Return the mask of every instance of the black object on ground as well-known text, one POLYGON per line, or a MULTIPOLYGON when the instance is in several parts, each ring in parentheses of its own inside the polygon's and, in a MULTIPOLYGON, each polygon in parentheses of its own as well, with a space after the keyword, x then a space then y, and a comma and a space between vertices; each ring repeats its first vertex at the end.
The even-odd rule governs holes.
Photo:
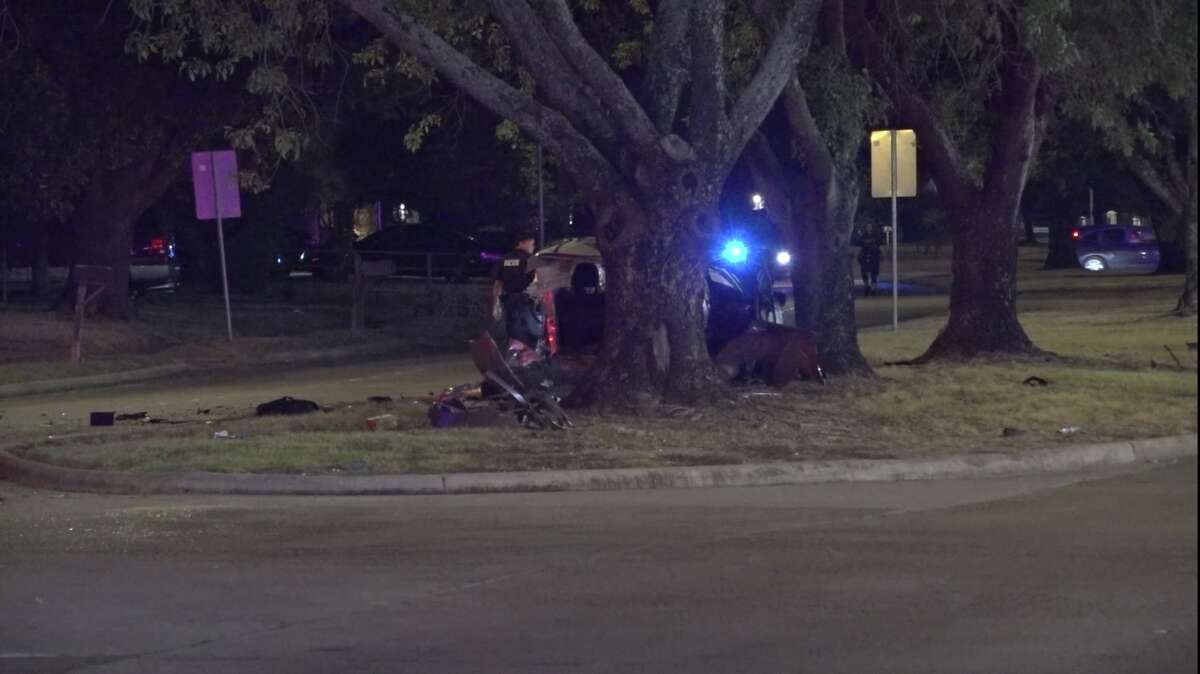
POLYGON ((256 416, 281 415, 297 415, 315 412, 320 409, 318 405, 312 401, 285 396, 281 398, 258 405, 256 411, 256 416))
POLYGON ((385 404, 393 402, 393 399, 389 396, 368 396, 368 402, 375 404, 385 404))
POLYGON ((1026 378, 1023 382, 1024 385, 1031 386, 1048 386, 1049 382, 1045 379, 1037 376, 1031 376, 1026 378))
POLYGON ((114 423, 115 412, 90 412, 90 426, 112 426, 114 423))
POLYGON ((143 420, 148 416, 147 412, 141 412, 119 414, 115 415, 115 421, 120 421, 143 420))

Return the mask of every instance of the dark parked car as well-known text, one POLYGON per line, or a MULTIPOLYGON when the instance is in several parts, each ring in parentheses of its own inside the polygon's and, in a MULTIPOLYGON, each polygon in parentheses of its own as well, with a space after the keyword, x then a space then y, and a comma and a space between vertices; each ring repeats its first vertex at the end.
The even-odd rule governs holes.
POLYGON ((1103 225, 1072 229, 1072 239, 1077 259, 1084 269, 1093 272, 1118 271, 1152 273, 1159 267, 1160 252, 1155 231, 1151 226, 1113 225, 1103 225))
POLYGON ((485 277, 489 275, 495 262, 501 258, 505 251, 494 244, 484 243, 468 235, 441 227, 423 224, 419 225, 401 225, 386 229, 365 238, 355 244, 354 249, 364 261, 392 261, 395 265, 397 275, 428 277, 460 281, 473 277, 485 277))
MULTIPOLYGON (((596 346, 602 338, 604 319, 604 272, 600 254, 593 236, 552 243, 535 255, 531 266, 538 270, 538 282, 535 290, 541 298, 546 319, 546 339, 553 351, 561 348, 563 352, 582 351, 596 346)), ((754 258, 735 244, 724 247, 713 256, 706 273, 708 289, 706 334, 710 353, 715 354, 732 339, 743 332, 755 319, 778 323, 782 320, 781 305, 786 297, 773 292, 769 260, 754 258)))

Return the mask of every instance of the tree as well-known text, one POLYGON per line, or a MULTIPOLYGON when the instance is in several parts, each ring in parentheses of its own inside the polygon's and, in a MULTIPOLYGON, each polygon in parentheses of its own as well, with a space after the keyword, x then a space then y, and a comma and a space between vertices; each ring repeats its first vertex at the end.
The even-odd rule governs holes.
MULTIPOLYGON (((777 98, 809 42, 819 0, 790 0, 778 33, 746 86, 735 92, 727 86, 725 61, 727 8, 725 0, 662 0, 653 11, 653 28, 643 51, 644 77, 633 87, 585 36, 566 0, 489 0, 485 5, 500 30, 493 34, 486 19, 467 25, 482 38, 505 38, 499 52, 521 67, 518 79, 497 66, 493 58, 454 42, 464 8, 453 4, 393 2, 389 0, 336 0, 390 43, 433 69, 439 76, 543 144, 558 159, 596 215, 598 239, 607 270, 606 340, 601 358, 581 393, 584 399, 621 407, 669 401, 692 402, 708 394, 718 378, 706 350, 704 334, 705 262, 717 228, 716 202, 731 167, 777 98)), ((169 25, 168 33, 212 47, 222 28, 205 22, 245 4, 211 1, 197 5, 139 0, 140 11, 169 25), (199 12, 201 21, 179 20, 199 12), (205 38, 194 35, 211 27, 205 38)), ((275 0, 255 8, 305 20, 328 17, 329 3, 275 0)), ((216 46, 223 58, 244 59, 252 45, 272 44, 267 40, 243 40, 244 35, 216 46)), ((633 2, 636 11, 649 12, 645 2, 633 2)))
MULTIPOLYGON (((787 83, 779 102, 786 129, 783 150, 772 146, 766 134, 758 134, 748 153, 753 173, 768 190, 767 207, 777 211, 792 230, 790 249, 797 252, 791 269, 796 325, 814 335, 823 367, 830 373, 871 373, 871 369, 858 347, 850 248, 859 198, 860 181, 857 158, 872 109, 870 83, 852 69, 847 56, 841 0, 827 0, 823 6, 819 48, 810 53, 787 83)), ((755 0, 754 13, 768 35, 776 34, 779 19, 772 10, 772 3, 755 0)))
POLYGON ((949 217, 953 234, 952 284, 948 322, 919 361, 942 357, 969 357, 990 353, 1029 353, 1037 350, 1018 321, 1016 302, 1016 264, 1020 232, 1016 221, 1025 184, 1052 102, 1046 55, 1061 53, 1061 3, 989 2, 985 3, 932 0, 913 5, 876 5, 865 0, 847 2, 847 26, 859 58, 892 102, 896 122, 913 126, 919 139, 922 164, 929 169, 949 217))
POLYGON ((163 65, 139 65, 125 53, 125 27, 130 18, 121 7, 97 0, 64 10, 36 2, 11 0, 5 5, 23 37, 16 58, 34 66, 35 81, 45 82, 37 96, 17 102, 26 117, 42 115, 50 122, 39 135, 11 139, 22 150, 19 159, 30 162, 6 166, 9 179, 26 175, 26 214, 34 222, 54 217, 65 220, 75 238, 74 262, 112 267, 115 276, 103 299, 102 311, 115 318, 129 317, 128 271, 134 221, 167 191, 199 140, 229 120, 231 87, 217 83, 195 84, 178 77, 173 69, 163 65))
POLYGON ((1188 316, 1196 313, 1197 275, 1196 269, 1197 173, 1197 3, 1193 0, 1156 0, 1134 4, 1116 1, 1085 3, 1074 10, 1071 20, 1080 48, 1089 57, 1077 60, 1065 80, 1063 109, 1069 116, 1087 122, 1099 136, 1104 146, 1122 158, 1135 177, 1160 201, 1169 218, 1158 226, 1160 236, 1182 249, 1185 283, 1175 311, 1188 316), (1120 49, 1114 49, 1111 36, 1121 34, 1120 49))

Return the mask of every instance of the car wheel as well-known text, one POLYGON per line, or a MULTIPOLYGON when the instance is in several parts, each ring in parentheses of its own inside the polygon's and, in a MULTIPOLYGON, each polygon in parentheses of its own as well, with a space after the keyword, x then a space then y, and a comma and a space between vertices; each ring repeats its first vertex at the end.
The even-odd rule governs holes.
POLYGON ((1084 258, 1081 262, 1082 267, 1086 270, 1094 272, 1099 272, 1107 270, 1107 265, 1103 258, 1096 256, 1089 256, 1084 258))

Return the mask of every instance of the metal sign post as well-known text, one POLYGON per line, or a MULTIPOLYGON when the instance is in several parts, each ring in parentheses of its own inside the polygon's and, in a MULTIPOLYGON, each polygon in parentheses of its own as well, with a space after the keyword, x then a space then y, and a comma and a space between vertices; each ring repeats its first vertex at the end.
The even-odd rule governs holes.
POLYGON ((192 169, 197 218, 201 220, 216 219, 228 340, 233 341, 233 336, 223 229, 223 218, 241 217, 240 196, 236 156, 233 150, 197 152, 192 154, 192 169))
POLYGON ((894 128, 890 134, 891 149, 890 178, 892 231, 892 243, 891 247, 892 261, 893 331, 898 331, 898 246, 897 189, 897 179, 896 134, 894 128))
POLYGON ((892 129, 885 131, 875 131, 870 134, 871 152, 871 182, 872 196, 878 198, 889 197, 891 201, 891 216, 892 220, 890 241, 892 256, 892 301, 893 330, 898 332, 898 247, 900 240, 898 227, 897 202, 898 197, 916 197, 916 140, 914 131, 892 129))

